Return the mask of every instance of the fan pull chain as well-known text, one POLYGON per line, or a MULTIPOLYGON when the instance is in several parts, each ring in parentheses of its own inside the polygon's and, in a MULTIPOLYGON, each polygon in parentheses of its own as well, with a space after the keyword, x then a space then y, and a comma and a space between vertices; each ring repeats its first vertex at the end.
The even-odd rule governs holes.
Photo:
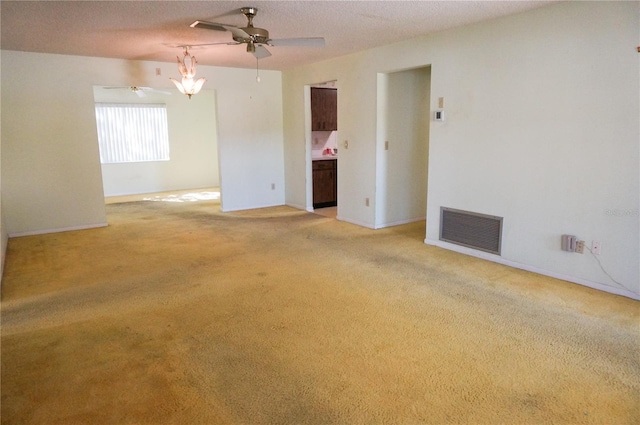
POLYGON ((256 58, 256 82, 260 83, 261 80, 259 75, 259 71, 258 64, 259 60, 260 59, 256 58))

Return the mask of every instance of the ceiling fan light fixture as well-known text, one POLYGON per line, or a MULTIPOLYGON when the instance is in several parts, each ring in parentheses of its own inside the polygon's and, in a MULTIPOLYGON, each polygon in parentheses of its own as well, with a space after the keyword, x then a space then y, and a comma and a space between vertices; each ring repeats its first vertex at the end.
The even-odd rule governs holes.
POLYGON ((170 77, 170 79, 176 86, 181 93, 187 95, 189 99, 200 91, 206 79, 202 78, 195 80, 189 77, 183 77, 181 81, 178 81, 170 77))
POLYGON ((188 51, 188 47, 185 47, 184 55, 183 58, 177 57, 178 63, 178 69, 182 77, 180 82, 171 77, 170 79, 176 86, 181 93, 187 95, 190 99, 192 95, 197 94, 201 89, 206 79, 202 78, 195 80, 194 79, 196 72, 196 67, 197 61, 195 57, 190 55, 188 51))

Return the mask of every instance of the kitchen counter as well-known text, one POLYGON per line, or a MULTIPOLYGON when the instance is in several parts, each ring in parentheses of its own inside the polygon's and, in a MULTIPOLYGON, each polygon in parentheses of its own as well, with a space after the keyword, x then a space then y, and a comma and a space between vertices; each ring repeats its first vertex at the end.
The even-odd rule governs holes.
POLYGON ((325 155, 327 156, 317 157, 312 157, 312 161, 323 160, 329 160, 338 159, 338 157, 337 155, 333 156, 325 155))

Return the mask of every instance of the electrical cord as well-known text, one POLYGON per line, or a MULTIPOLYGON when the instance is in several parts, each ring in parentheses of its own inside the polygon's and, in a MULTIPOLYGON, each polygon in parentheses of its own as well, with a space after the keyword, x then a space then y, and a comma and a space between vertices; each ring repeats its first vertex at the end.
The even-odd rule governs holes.
MULTIPOLYGON (((596 261, 604 274, 612 281, 617 285, 622 288, 632 292, 630 289, 620 282, 619 282, 610 275, 606 270, 602 264, 599 258, 594 254, 592 250, 585 245, 584 247, 591 255, 596 261)), ((606 286, 608 286, 612 287, 612 285, 603 284, 606 286)))

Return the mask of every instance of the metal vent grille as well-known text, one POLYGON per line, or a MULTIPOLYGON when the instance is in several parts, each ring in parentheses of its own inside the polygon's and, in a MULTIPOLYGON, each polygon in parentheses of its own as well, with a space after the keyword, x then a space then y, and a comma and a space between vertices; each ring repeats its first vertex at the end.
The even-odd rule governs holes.
POLYGON ((493 216, 448 208, 441 207, 440 234, 440 240, 500 255, 501 251, 502 217, 493 216))

